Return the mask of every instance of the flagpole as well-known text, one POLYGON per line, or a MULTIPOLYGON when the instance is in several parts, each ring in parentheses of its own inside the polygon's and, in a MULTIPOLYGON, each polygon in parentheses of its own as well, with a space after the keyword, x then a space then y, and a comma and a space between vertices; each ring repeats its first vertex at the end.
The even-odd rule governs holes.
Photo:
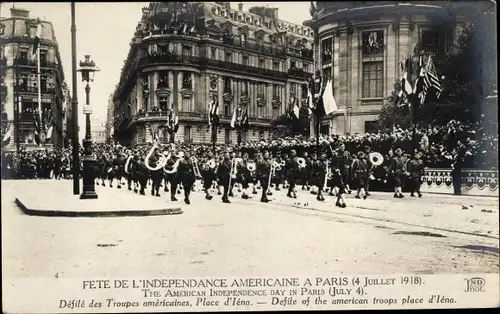
MULTIPOLYGON (((38 112, 40 120, 39 120, 41 124, 43 123, 42 118, 43 117, 41 107, 42 109, 41 102, 41 75, 40 56, 40 44, 38 44, 37 51, 37 77, 38 97, 38 112)), ((40 138, 41 132, 41 128, 39 134, 39 140, 40 138)), ((42 145, 41 141, 39 141, 39 145, 42 145)))

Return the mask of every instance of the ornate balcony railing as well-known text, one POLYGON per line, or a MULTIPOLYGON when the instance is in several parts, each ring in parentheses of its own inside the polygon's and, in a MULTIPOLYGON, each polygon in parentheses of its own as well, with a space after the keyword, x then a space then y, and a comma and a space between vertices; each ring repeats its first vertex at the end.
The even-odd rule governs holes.
POLYGON ((303 69, 293 68, 292 68, 288 70, 288 76, 291 77, 302 79, 306 79, 313 75, 312 74, 312 73, 305 72, 303 69))
POLYGON ((283 72, 260 68, 252 66, 237 63, 211 59, 203 57, 186 56, 182 56, 171 54, 164 54, 162 55, 152 55, 141 58, 139 62, 140 66, 145 66, 154 64, 185 65, 189 65, 205 67, 223 68, 227 70, 250 74, 281 79, 287 79, 287 73, 283 72))
POLYGON ((384 98, 367 98, 359 100, 361 106, 382 106, 384 103, 384 98))
MULTIPOLYGON (((25 87, 21 87, 19 90, 19 92, 24 93, 38 93, 38 88, 33 86, 29 86, 25 87)), ((42 87, 41 89, 41 93, 44 94, 51 94, 55 93, 55 88, 50 88, 42 87)))
MULTIPOLYGON (((14 65, 27 66, 32 67, 36 67, 37 65, 37 61, 35 60, 26 59, 22 58, 15 58, 14 61, 14 65)), ((55 68, 57 64, 58 63, 52 62, 50 62, 45 60, 41 60, 40 65, 41 67, 48 68, 55 68)))

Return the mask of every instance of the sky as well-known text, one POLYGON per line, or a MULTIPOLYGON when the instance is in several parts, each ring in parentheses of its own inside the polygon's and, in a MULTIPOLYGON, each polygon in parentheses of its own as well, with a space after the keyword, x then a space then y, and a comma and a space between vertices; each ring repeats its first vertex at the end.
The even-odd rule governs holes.
MULTIPOLYGON (((93 130, 99 122, 105 123, 108 100, 119 80, 121 69, 127 56, 131 39, 135 31, 136 26, 142 15, 142 7, 147 6, 148 2, 130 2, 92 3, 76 2, 75 11, 77 63, 84 60, 84 55, 89 54, 101 71, 95 74, 95 81, 91 83, 90 102, 93 111, 92 118, 93 130)), ((10 8, 15 7, 29 10, 31 18, 38 18, 52 22, 62 61, 66 82, 72 92, 71 35, 71 11, 70 2, 55 3, 51 2, 1 2, 0 11, 2 17, 10 16, 10 8)), ((278 8, 280 19, 299 24, 310 18, 309 13, 309 2, 243 2, 245 12, 251 7, 260 5, 278 8)), ((79 74, 77 88, 78 88, 80 139, 84 138, 84 116, 82 110, 85 99, 84 85, 79 74)), ((238 2, 231 2, 231 7, 237 10, 238 2)))

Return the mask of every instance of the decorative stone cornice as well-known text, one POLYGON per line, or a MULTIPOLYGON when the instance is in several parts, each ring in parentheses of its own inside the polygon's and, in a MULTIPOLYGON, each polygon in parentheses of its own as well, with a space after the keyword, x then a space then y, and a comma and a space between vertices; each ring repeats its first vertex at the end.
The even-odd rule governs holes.
POLYGON ((158 87, 155 92, 158 97, 170 97, 168 96, 172 93, 171 92, 170 88, 166 87, 158 87))
POLYGON ((265 99, 259 97, 256 101, 258 106, 261 107, 265 106, 267 102, 266 101, 265 99))
POLYGON ((190 99, 193 97, 194 93, 194 91, 190 89, 182 89, 180 92, 183 98, 190 99))
POLYGON ((224 102, 228 102, 228 103, 232 102, 232 101, 234 98, 232 94, 228 93, 224 93, 223 98, 224 102))

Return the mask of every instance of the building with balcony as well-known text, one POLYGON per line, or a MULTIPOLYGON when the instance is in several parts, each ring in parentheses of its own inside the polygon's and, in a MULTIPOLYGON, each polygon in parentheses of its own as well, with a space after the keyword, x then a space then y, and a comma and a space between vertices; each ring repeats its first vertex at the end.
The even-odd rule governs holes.
POLYGON ((93 142, 98 143, 106 143, 106 123, 105 121, 101 121, 97 120, 99 121, 94 121, 92 124, 91 134, 93 142))
POLYGON ((253 140, 269 136, 271 119, 288 111, 292 97, 299 101, 307 97, 306 78, 313 72, 311 43, 313 34, 310 28, 280 20, 278 16, 278 10, 261 7, 253 7, 246 11, 240 3, 237 10, 231 8, 228 2, 163 2, 153 3, 143 9, 142 19, 138 24, 130 45, 130 50, 123 67, 118 86, 114 94, 114 135, 118 142, 125 145, 143 144, 151 141, 154 129, 159 130, 159 138, 166 141, 167 137, 164 126, 168 116, 168 110, 175 110, 179 117, 179 128, 174 140, 189 143, 210 143, 211 137, 208 122, 209 101, 214 98, 218 100, 220 121, 217 143, 229 143, 237 141, 237 131, 230 128, 231 116, 237 105, 248 109, 249 119, 249 129, 242 132, 242 141, 253 140))
POLYGON ((29 11, 22 9, 10 8, 10 17, 0 17, 0 57, 3 61, 2 80, 2 85, 5 90, 5 97, 2 97, 2 111, 6 113, 13 129, 13 137, 6 149, 15 149, 18 141, 20 146, 33 147, 35 127, 33 114, 30 112, 39 107, 38 98, 37 58, 33 50, 38 23, 43 24, 40 41, 41 99, 41 110, 50 109, 53 117, 53 131, 50 144, 63 145, 64 128, 63 119, 64 113, 63 106, 64 98, 63 91, 64 73, 52 22, 30 18, 29 11))
POLYGON ((114 108, 113 95, 112 93, 109 97, 108 101, 106 118, 105 131, 105 138, 106 138, 105 142, 109 144, 110 143, 114 143, 114 108))
POLYGON ((444 54, 454 48, 460 35, 461 25, 470 13, 484 9, 475 2, 457 1, 414 1, 408 2, 386 1, 333 1, 329 2, 316 2, 316 13, 312 20, 303 23, 312 28, 315 35, 314 49, 315 69, 319 68, 323 75, 333 78, 333 91, 339 110, 330 117, 321 122, 320 132, 324 134, 341 133, 361 133, 377 131, 377 120, 381 107, 394 89, 394 85, 401 77, 400 62, 414 52, 416 45, 423 53, 444 54))

